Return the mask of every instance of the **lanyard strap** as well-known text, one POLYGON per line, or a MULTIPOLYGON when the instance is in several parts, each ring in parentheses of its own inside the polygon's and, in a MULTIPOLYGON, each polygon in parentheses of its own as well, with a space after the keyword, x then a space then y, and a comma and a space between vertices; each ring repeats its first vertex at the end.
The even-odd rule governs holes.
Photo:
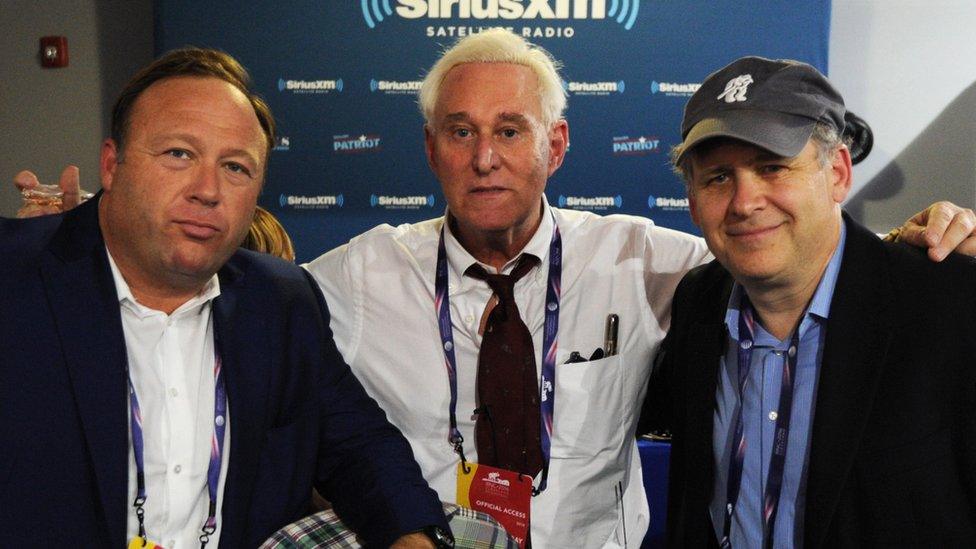
MULTIPOLYGON (((202 528, 200 537, 201 549, 206 546, 217 525, 216 516, 217 491, 221 467, 226 420, 227 400, 221 365, 222 361, 219 352, 215 349, 214 377, 215 381, 214 428, 211 440, 211 448, 207 479, 209 497, 208 516, 202 528)), ((144 463, 144 442, 141 411, 135 389, 130 375, 128 379, 130 402, 130 421, 132 436, 133 452, 136 466, 137 496, 133 504, 135 508, 139 524, 139 536, 145 539, 146 535, 144 520, 144 505, 147 498, 144 463)))
MULTIPOLYGON (((548 281, 546 294, 540 393, 541 446, 543 457, 543 472, 539 487, 533 489, 533 494, 537 495, 546 489, 551 449, 555 392, 555 369, 561 289, 561 236, 554 219, 554 228, 549 249, 548 281)), ((467 473, 463 448, 463 438, 457 426, 456 408, 457 404, 457 364, 454 349, 453 329, 451 320, 448 287, 448 265, 444 240, 444 229, 442 225, 439 241, 435 277, 435 307, 451 392, 450 405, 450 430, 448 439, 458 454, 467 473)))
MULTIPOLYGON (((799 328, 795 328, 783 367, 772 453, 763 500, 763 546, 770 549, 773 544, 773 532, 783 479, 792 407, 794 380, 797 366, 799 343, 799 328)), ((738 371, 739 404, 734 427, 734 436, 727 485, 727 499, 721 544, 722 549, 731 549, 731 521, 740 491, 743 466, 747 443, 744 436, 743 417, 744 389, 750 372, 755 328, 754 310, 744 292, 741 301, 739 320, 738 371)))

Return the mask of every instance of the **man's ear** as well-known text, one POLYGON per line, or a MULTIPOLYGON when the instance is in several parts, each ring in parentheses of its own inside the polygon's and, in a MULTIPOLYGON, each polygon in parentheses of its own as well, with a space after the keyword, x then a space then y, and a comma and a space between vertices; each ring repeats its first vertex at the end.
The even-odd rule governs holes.
POLYGON ((686 185, 686 191, 689 202, 689 212, 692 220, 694 224, 700 228, 701 226, 699 215, 697 210, 697 206, 694 194, 691 188, 689 183, 689 185, 686 185))
POLYGON ((836 204, 840 204, 845 200, 851 189, 852 183, 852 164, 849 150, 846 146, 842 145, 835 150, 831 161, 829 177, 830 177, 831 195, 836 204))
POLYGON ((434 149, 434 131, 429 124, 424 124, 424 130, 425 150, 428 166, 433 170, 435 170, 434 149))
POLYGON ((565 119, 561 119, 551 126, 548 137, 549 146, 548 169, 548 175, 551 176, 561 165, 569 146, 569 132, 568 123, 565 119))
POLYGON ((103 189, 107 192, 111 192, 111 188, 114 181, 114 177, 117 167, 121 160, 121 154, 115 141, 110 138, 108 138, 103 141, 100 154, 100 175, 103 189))

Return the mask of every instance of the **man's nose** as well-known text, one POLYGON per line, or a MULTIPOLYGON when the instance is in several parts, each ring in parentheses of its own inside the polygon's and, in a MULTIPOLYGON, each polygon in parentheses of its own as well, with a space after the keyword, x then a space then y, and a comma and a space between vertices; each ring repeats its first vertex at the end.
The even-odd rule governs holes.
POLYGON ((766 183, 756 174, 743 170, 734 174, 733 189, 733 194, 729 206, 730 213, 743 217, 747 216, 757 209, 762 208, 765 203, 766 183))
POLYGON ((193 176, 193 179, 187 189, 187 196, 189 200, 198 202, 203 205, 210 207, 214 206, 219 202, 220 194, 220 166, 201 166, 193 176))
POLYGON ((496 151, 490 138, 483 137, 479 137, 476 142, 473 163, 475 170, 479 173, 486 174, 499 167, 500 163, 500 157, 497 151, 496 151))

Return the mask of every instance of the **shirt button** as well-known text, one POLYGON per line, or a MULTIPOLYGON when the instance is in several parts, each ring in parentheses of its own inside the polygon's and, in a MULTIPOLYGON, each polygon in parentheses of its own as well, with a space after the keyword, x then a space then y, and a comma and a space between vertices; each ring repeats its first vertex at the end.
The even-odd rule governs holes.
POLYGON ((768 415, 768 417, 770 421, 774 421, 777 419, 778 415, 776 411, 770 411, 768 415))
POLYGON ((180 474, 182 470, 182 469, 181 465, 178 465, 174 466, 173 470, 175 474, 180 474))
POLYGON ((178 390, 175 388, 170 388, 169 393, 171 397, 177 397, 178 395, 178 390))
POLYGON ((465 322, 469 324, 473 323, 474 319, 473 315, 469 315, 465 317, 465 322))

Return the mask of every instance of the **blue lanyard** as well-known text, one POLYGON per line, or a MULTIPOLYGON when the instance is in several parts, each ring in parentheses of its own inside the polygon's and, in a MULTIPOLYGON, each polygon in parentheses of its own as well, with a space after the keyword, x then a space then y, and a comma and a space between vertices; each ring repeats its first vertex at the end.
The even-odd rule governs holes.
MULTIPOLYGON (((209 541, 209 537, 216 531, 216 512, 217 492, 220 473, 226 422, 227 399, 221 365, 222 361, 215 342, 215 355, 214 374, 215 384, 214 429, 211 439, 211 452, 207 480, 209 496, 208 517, 201 530, 200 542, 203 549, 209 541)), ((146 535, 144 520, 144 504, 147 498, 145 481, 144 458, 144 443, 141 411, 130 375, 128 381, 130 393, 130 420, 132 436, 133 452, 135 458, 137 483, 137 496, 133 504, 135 508, 139 524, 139 536, 145 539, 146 535)))
MULTIPOLYGON (((791 416, 795 374, 797 366, 799 345, 799 326, 794 331, 783 368, 773 447, 763 500, 763 529, 764 547, 772 548, 774 526, 782 485, 791 416)), ((720 545, 724 549, 732 548, 730 538, 732 517, 739 493, 747 442, 744 436, 742 413, 744 389, 751 365, 755 323, 753 307, 743 291, 741 302, 739 320, 738 373, 739 404, 734 429, 734 436, 729 468, 723 534, 720 545)))
MULTIPOLYGON (((561 285, 561 236, 554 219, 554 228, 549 250, 548 284, 546 294, 540 393, 541 446, 544 461, 543 472, 539 487, 533 489, 533 494, 537 495, 546 489, 551 449, 555 392, 555 370, 561 285)), ((451 391, 450 408, 450 430, 448 439, 461 459, 462 467, 468 472, 463 451, 463 438, 457 426, 456 410, 457 400, 457 371, 448 290, 448 266, 444 240, 444 229, 442 225, 439 241, 435 278, 435 306, 451 391)))

